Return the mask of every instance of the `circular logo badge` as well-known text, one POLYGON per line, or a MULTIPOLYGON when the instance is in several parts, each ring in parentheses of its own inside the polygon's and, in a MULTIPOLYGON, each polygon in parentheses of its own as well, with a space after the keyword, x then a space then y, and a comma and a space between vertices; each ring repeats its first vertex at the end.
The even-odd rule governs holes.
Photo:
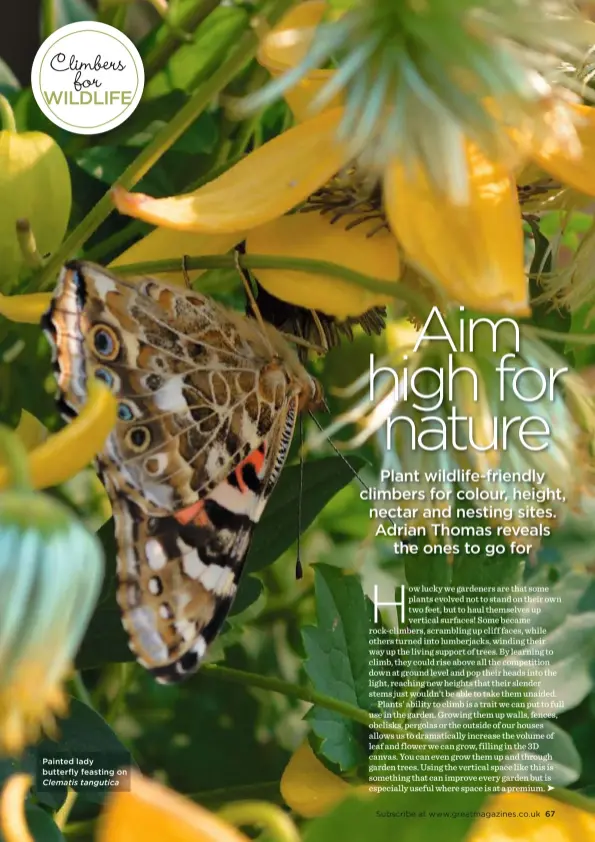
POLYGON ((129 38, 114 27, 92 21, 71 24, 58 29, 42 44, 33 62, 31 80, 33 93, 40 110, 55 124, 75 134, 99 134, 114 128, 124 122, 133 112, 139 103, 144 88, 144 69, 139 52, 129 38))

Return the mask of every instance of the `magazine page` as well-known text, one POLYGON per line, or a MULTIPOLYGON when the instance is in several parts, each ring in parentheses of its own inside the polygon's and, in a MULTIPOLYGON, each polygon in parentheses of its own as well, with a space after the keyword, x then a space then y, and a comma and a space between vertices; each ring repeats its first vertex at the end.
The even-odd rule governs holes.
POLYGON ((595 5, 588 0, 39 0, 3 7, 0 22, 0 842, 579 842, 595 841, 595 60, 595 5))

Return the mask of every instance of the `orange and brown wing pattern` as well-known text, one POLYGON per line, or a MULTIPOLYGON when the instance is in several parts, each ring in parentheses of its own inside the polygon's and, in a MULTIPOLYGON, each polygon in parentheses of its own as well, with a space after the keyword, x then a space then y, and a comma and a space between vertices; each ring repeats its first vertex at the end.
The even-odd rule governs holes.
MULTIPOLYGON (((254 528, 260 517, 284 463, 293 433, 297 408, 294 400, 279 418, 267 440, 234 468, 233 472, 206 497, 174 515, 162 516, 149 515, 128 498, 115 496, 116 540, 119 548, 117 597, 132 650, 139 661, 162 683, 178 682, 197 669, 209 645, 220 629, 235 597, 254 528)), ((106 477, 106 488, 111 480, 106 477)))
POLYGON ((118 600, 131 646, 139 661, 161 681, 176 681, 194 670, 220 627, 233 600, 253 532, 285 461, 298 411, 318 396, 318 388, 280 334, 273 327, 264 335, 254 321, 227 310, 195 292, 169 287, 149 278, 135 283, 124 281, 93 264, 74 262, 65 265, 43 325, 53 349, 61 412, 68 418, 75 416, 86 400, 88 378, 99 378, 108 384, 118 399, 118 421, 96 463, 112 504, 118 549, 118 600))

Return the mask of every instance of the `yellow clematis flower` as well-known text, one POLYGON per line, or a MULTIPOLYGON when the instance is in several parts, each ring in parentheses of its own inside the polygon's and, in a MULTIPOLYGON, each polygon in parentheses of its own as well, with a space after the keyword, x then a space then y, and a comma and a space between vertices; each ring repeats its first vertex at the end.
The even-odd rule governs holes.
MULTIPOLYGON (((94 381, 89 384, 89 397, 81 412, 74 421, 42 442, 28 454, 28 470, 32 487, 36 489, 41 489, 60 484, 84 469, 102 448, 105 441, 116 421, 117 413, 117 402, 109 390, 99 382, 94 381)), ((9 468, 0 464, 0 490, 6 488, 10 479, 9 468)))
POLYGON ((96 842, 128 842, 132 838, 142 839, 146 842, 218 842, 248 842, 247 838, 233 827, 208 811, 159 784, 134 773, 131 782, 131 791, 110 796, 100 819, 96 842))
POLYGON ((155 258, 179 257, 183 254, 223 253, 242 240, 247 239, 247 252, 269 255, 287 255, 335 262, 386 281, 387 294, 368 291, 344 281, 302 272, 256 271, 255 275, 264 288, 282 300, 344 319, 389 302, 393 296, 394 285, 400 274, 400 263, 396 241, 387 230, 372 231, 369 223, 347 230, 350 219, 346 216, 333 225, 329 216, 314 212, 284 216, 287 211, 305 201, 340 170, 345 162, 345 148, 336 142, 333 113, 319 117, 319 131, 312 132, 309 124, 299 125, 256 150, 232 168, 194 193, 160 200, 118 189, 114 190, 114 200, 120 211, 162 226, 116 260, 115 266, 155 258), (294 142, 291 152, 287 151, 286 142, 290 135, 294 142), (172 229, 173 238, 164 235, 164 229, 172 229), (212 235, 198 239, 197 234, 212 235))
MULTIPOLYGON (((523 238, 520 209, 513 169, 531 159, 560 182, 595 196, 595 108, 557 101, 536 120, 540 125, 557 124, 551 136, 526 130, 525 124, 508 132, 506 154, 488 156, 470 136, 457 138, 460 171, 465 173, 465 194, 442 190, 424 160, 407 160, 399 154, 386 155, 381 170, 362 170, 360 158, 366 150, 344 136, 346 108, 341 102, 337 71, 324 69, 302 73, 284 92, 299 124, 260 147, 221 176, 191 193, 160 199, 119 190, 113 196, 119 211, 157 225, 162 246, 167 242, 163 229, 189 235, 187 254, 198 254, 192 247, 192 234, 230 235, 225 244, 246 239, 248 253, 280 255, 319 257, 355 269, 361 260, 362 235, 358 223, 369 216, 381 218, 382 243, 378 233, 368 237, 369 248, 364 257, 368 274, 387 280, 387 295, 372 297, 355 286, 303 273, 254 270, 259 282, 274 296, 336 316, 356 315, 373 304, 384 304, 392 295, 399 272, 399 246, 410 263, 424 272, 453 300, 476 309, 522 315, 528 314, 528 292, 523 263, 523 238), (312 103, 325 90, 323 110, 312 117, 312 103), (574 143, 553 142, 563 135, 573 137, 574 143), (297 208, 310 212, 289 213, 297 208)), ((291 76, 305 55, 328 8, 323 1, 313 0, 294 6, 262 43, 258 58, 274 77, 291 76)), ((134 247, 138 260, 156 232, 134 247)), ((172 256, 166 247, 160 257, 172 256)))
POLYGON ((314 818, 326 813, 354 791, 352 786, 324 766, 314 753, 308 742, 306 741, 299 746, 290 759, 282 775, 280 789, 285 803, 299 815, 308 818, 314 818))
POLYGON ((0 315, 14 322, 39 325, 41 318, 48 308, 51 301, 51 293, 34 293, 30 294, 8 296, 0 294, 0 315))
POLYGON ((33 782, 32 776, 25 774, 14 774, 6 781, 0 793, 0 829, 6 842, 34 842, 33 837, 28 828, 25 813, 25 800, 33 782))
POLYGON ((161 785, 134 772, 132 772, 130 792, 116 793, 109 798, 99 821, 96 842, 130 842, 133 838, 147 842, 249 842, 248 838, 233 825, 249 824, 264 827, 270 832, 270 838, 283 842, 299 842, 299 837, 291 819, 277 806, 262 802, 240 802, 226 806, 218 816, 161 785))
POLYGON ((71 179, 67 160, 59 145, 49 135, 38 132, 17 132, 13 111, 6 98, 0 95, 0 194, 2 198, 0 205, 0 289, 9 290, 13 287, 26 263, 17 232, 19 225, 26 221, 26 229, 32 231, 38 256, 54 252, 62 241, 66 232, 72 203, 71 179))

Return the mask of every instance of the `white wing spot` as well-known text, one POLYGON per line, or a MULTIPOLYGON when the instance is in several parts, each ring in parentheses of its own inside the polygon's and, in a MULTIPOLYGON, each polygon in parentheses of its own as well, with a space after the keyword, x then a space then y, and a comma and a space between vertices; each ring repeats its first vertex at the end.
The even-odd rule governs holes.
POLYGON ((190 651, 194 652, 198 655, 199 659, 202 659, 207 649, 207 645, 205 640, 203 636, 199 635, 194 645, 192 646, 190 651))
POLYGON ((195 550, 191 550, 185 552, 182 558, 182 565, 184 573, 194 580, 198 580, 203 574, 203 572, 207 567, 201 560, 197 551, 195 550))
POLYGON ((235 594, 236 589, 234 575, 233 571, 229 568, 215 564, 210 564, 200 578, 201 584, 209 591, 220 597, 229 596, 235 594))
POLYGON ((164 550, 159 541, 153 538, 146 543, 146 555, 150 568, 154 570, 160 570, 167 564, 167 557, 164 550))
POLYGON ((164 384, 155 393, 155 402, 158 408, 167 412, 186 412, 188 409, 188 405, 183 393, 184 384, 182 378, 178 376, 168 378, 164 384))

